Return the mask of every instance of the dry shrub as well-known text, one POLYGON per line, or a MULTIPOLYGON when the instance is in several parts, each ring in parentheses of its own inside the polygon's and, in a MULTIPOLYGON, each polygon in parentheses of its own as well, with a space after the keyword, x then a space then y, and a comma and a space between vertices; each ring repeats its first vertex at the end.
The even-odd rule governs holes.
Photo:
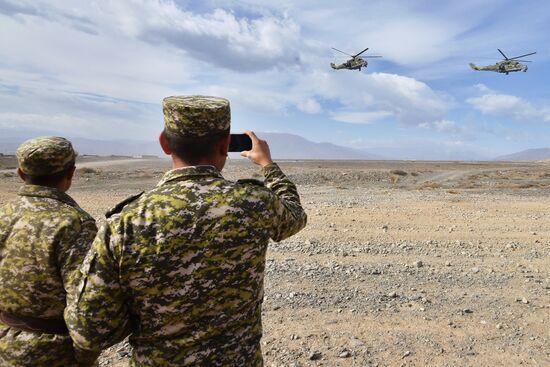
POLYGON ((506 183, 508 184, 503 184, 496 186, 496 188, 501 189, 517 190, 522 189, 541 188, 545 187, 542 185, 534 183, 519 183, 515 184, 511 183, 506 183))
POLYGON ((402 170, 398 170, 399 169, 395 170, 391 170, 390 172, 392 175, 403 176, 407 176, 408 174, 408 173, 402 170))
POLYGON ((78 169, 78 173, 86 175, 97 174, 99 173, 99 171, 92 168, 87 167, 83 167, 83 168, 78 169))
POLYGON ((415 177, 419 176, 419 173, 415 172, 411 172, 411 174, 410 172, 411 176, 415 177))
POLYGON ((400 181, 400 176, 393 174, 391 175, 390 176, 390 182, 395 185, 396 184, 400 181))
POLYGON ((437 189, 442 187, 443 186, 439 183, 431 181, 427 181, 429 182, 426 182, 421 185, 420 185, 419 189, 423 190, 424 189, 437 189))

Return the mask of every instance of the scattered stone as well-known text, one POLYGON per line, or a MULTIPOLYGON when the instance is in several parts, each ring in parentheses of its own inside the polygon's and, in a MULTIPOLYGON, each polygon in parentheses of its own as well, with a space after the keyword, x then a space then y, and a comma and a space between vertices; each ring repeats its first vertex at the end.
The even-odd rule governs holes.
POLYGON ((424 266, 424 265, 422 261, 419 260, 415 262, 414 265, 418 268, 420 268, 424 266))
POLYGON ((501 330, 503 328, 501 324, 497 324, 496 327, 496 329, 501 330))
POLYGON ((391 292, 386 295, 390 298, 397 298, 398 296, 396 292, 394 291, 391 292))
POLYGON ((411 355, 411 352, 410 351, 406 351, 402 356, 402 359, 407 357, 411 355))
POLYGON ((322 357, 322 353, 318 351, 315 351, 309 355, 309 360, 315 361, 316 360, 320 360, 322 357))
POLYGON ((348 358, 352 356, 351 352, 348 350, 345 349, 341 351, 338 355, 339 358, 348 358))
POLYGON ((471 272, 475 274, 479 273, 480 269, 477 267, 473 267, 471 270, 471 272))

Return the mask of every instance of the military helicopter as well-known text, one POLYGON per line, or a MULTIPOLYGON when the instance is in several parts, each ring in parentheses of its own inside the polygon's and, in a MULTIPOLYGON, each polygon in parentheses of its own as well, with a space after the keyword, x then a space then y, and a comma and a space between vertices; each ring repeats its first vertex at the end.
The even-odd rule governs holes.
POLYGON ((344 54, 352 58, 341 64, 330 63, 331 67, 336 70, 344 69, 353 70, 358 70, 360 71, 362 67, 367 67, 368 63, 364 58, 376 58, 383 57, 381 56, 365 56, 363 58, 359 57, 359 56, 370 48, 367 48, 355 55, 351 55, 335 48, 331 48, 334 50, 344 54))
POLYGON ((478 71, 491 71, 500 73, 504 73, 508 75, 511 72, 516 72, 520 71, 527 72, 528 66, 519 62, 532 62, 525 60, 519 60, 524 57, 536 54, 536 52, 531 53, 511 58, 509 58, 499 49, 497 49, 504 58, 504 60, 498 62, 494 65, 485 66, 479 67, 472 63, 468 64, 472 69, 478 71))

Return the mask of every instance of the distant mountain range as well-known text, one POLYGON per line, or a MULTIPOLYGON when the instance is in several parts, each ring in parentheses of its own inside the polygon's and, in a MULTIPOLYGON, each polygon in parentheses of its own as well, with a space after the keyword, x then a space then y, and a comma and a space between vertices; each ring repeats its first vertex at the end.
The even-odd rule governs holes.
POLYGON ((330 159, 341 160, 380 160, 385 159, 381 156, 351 148, 341 146, 330 143, 318 143, 312 142, 302 137, 296 135, 279 133, 258 133, 259 137, 268 141, 273 157, 279 159, 317 159, 326 160, 330 159))
POLYGON ((527 161, 531 160, 535 161, 540 160, 550 160, 550 148, 540 148, 538 149, 530 149, 515 153, 498 157, 494 160, 513 161, 527 161))
MULTIPOLYGON (((380 148, 369 150, 363 150, 346 147, 330 143, 316 143, 296 135, 283 133, 258 133, 259 137, 268 141, 274 159, 305 159, 334 160, 377 160, 392 159, 437 160, 488 160, 492 158, 471 152, 461 150, 451 151, 436 145, 423 145, 413 144, 409 146, 380 148)), ((165 156, 155 138, 149 141, 119 140, 111 140, 111 141, 69 137, 80 154, 97 155, 105 156, 112 155, 135 156, 146 155, 165 156)), ((0 129, 0 153, 7 154, 13 154, 18 146, 29 137, 27 133, 17 133, 0 129)), ((542 148, 540 149, 531 149, 512 154, 497 157, 493 160, 550 160, 550 148, 542 148)), ((44 131, 43 133, 34 133, 33 136, 46 135, 52 134, 44 131)), ((238 154, 231 154, 232 158, 238 157, 238 154)))
MULTIPOLYGON (((325 160, 329 159, 344 160, 379 160, 384 158, 380 156, 366 152, 329 143, 316 143, 296 135, 280 133, 258 133, 259 137, 268 141, 273 157, 277 159, 316 159, 325 160)), ((127 156, 150 155, 162 156, 165 154, 161 150, 159 144, 156 140, 148 141, 115 140, 111 141, 107 141, 79 138, 70 138, 75 148, 80 154, 95 155, 123 155, 127 156)), ((0 153, 7 154, 13 154, 16 149, 27 137, 15 136, 9 137, 0 137, 0 153)))

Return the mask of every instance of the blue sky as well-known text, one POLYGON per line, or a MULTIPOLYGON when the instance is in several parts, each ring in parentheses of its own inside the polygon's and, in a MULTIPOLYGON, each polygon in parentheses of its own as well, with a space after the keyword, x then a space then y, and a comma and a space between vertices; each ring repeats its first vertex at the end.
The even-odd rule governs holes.
POLYGON ((120 139, 153 140, 162 128, 160 101, 167 95, 188 94, 222 95, 232 101, 233 131, 250 130, 293 133, 318 142, 325 141, 395 157, 411 159, 482 159, 525 149, 550 146, 550 57, 547 49, 550 42, 550 3, 544 1, 466 0, 460 2, 321 0, 238 1, 130 0, 77 2, 66 0, 0 0, 0 131, 4 136, 24 134, 30 136, 44 131, 67 136, 109 140, 120 139), (527 72, 507 75, 469 70, 468 62, 486 66, 499 60, 498 47, 511 56, 537 51, 527 72), (343 60, 331 47, 354 53, 370 46, 368 53, 383 55, 383 59, 372 59, 364 71, 331 70, 330 62, 343 60))

